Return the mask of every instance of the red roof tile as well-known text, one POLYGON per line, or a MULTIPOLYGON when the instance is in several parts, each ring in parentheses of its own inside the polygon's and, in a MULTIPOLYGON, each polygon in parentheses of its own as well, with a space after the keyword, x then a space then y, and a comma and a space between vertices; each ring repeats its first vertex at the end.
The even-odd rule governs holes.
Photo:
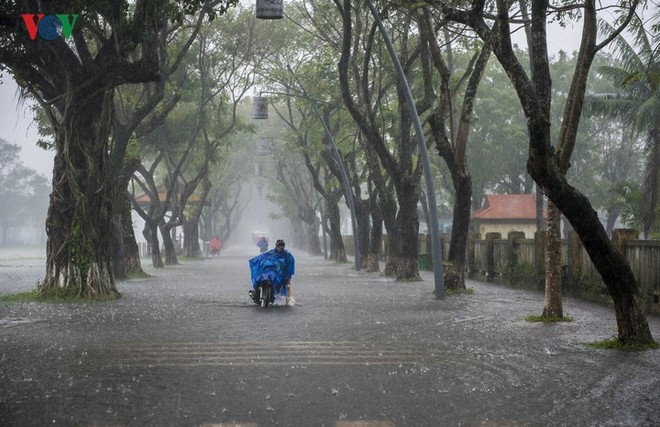
POLYGON ((536 196, 532 194, 494 195, 494 194, 486 195, 486 200, 482 209, 473 212, 471 218, 488 219, 536 219, 536 196))

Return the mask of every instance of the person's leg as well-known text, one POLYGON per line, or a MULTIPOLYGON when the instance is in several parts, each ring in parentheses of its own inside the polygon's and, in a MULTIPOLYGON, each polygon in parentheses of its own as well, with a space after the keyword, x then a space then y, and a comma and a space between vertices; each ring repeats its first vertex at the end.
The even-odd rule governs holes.
POLYGON ((290 281, 287 281, 286 286, 286 305, 289 305, 291 294, 291 288, 290 281))

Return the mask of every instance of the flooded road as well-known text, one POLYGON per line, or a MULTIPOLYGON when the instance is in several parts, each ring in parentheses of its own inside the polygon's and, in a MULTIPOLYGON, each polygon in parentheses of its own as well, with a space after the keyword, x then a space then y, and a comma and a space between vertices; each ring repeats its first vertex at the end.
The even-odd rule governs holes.
MULTIPOLYGON (((354 271, 351 265, 339 265, 292 250, 298 263, 293 283, 294 307, 259 308, 248 299, 249 275, 247 260, 255 250, 229 247, 218 257, 155 270, 145 267, 151 278, 118 282, 123 298, 116 302, 79 304, 0 304, 0 426, 46 425, 119 426, 165 425, 180 426, 226 425, 357 426, 660 426, 660 351, 628 352, 589 349, 584 344, 616 336, 614 309, 573 299, 564 300, 564 312, 575 320, 559 324, 527 323, 523 317, 543 311, 543 294, 469 281, 475 295, 452 296, 440 301, 433 299, 433 273, 423 271, 424 283, 397 283, 378 275, 354 271)), ((0 258, 0 294, 32 289, 45 270, 41 259, 24 257, 0 258)), ((648 317, 654 339, 660 340, 660 318, 648 317)))

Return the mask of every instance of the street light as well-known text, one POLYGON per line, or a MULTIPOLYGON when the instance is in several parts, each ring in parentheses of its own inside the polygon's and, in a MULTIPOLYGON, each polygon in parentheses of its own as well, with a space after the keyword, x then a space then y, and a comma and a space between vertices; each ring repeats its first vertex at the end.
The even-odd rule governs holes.
POLYGON ((439 235, 439 229, 436 200, 430 164, 423 132, 421 124, 410 88, 404 72, 396 53, 372 0, 368 0, 368 5, 373 16, 378 26, 392 60, 394 64, 411 113, 416 133, 420 155, 424 171, 424 177, 427 188, 427 198, 431 224, 432 248, 432 258, 434 274, 435 290, 435 299, 444 299, 445 294, 444 277, 442 261, 442 248, 439 235))

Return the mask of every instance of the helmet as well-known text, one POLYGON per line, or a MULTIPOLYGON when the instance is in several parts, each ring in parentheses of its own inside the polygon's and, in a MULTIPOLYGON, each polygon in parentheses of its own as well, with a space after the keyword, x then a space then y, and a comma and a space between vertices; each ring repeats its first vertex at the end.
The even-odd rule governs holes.
POLYGON ((280 247, 285 247, 285 243, 284 240, 280 239, 278 239, 275 246, 277 247, 282 246, 280 247))

